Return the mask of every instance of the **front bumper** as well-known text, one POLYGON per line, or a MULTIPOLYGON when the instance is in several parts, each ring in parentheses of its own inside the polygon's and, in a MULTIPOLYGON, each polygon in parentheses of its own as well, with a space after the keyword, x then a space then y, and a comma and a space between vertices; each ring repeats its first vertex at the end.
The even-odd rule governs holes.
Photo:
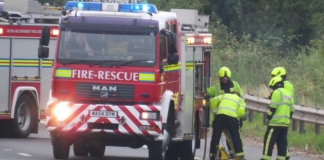
POLYGON ((162 123, 162 117, 160 116, 155 120, 144 120, 140 119, 141 112, 146 111, 150 111, 161 112, 161 107, 154 105, 121 105, 99 104, 80 104, 68 102, 57 102, 52 105, 57 105, 60 103, 64 103, 69 106, 71 114, 63 120, 58 121, 52 114, 48 114, 46 118, 46 127, 49 132, 93 132, 91 133, 102 132, 120 134, 141 135, 152 136, 156 137, 161 135, 162 123), (100 112, 103 116, 90 114, 90 111, 95 111, 100 112))

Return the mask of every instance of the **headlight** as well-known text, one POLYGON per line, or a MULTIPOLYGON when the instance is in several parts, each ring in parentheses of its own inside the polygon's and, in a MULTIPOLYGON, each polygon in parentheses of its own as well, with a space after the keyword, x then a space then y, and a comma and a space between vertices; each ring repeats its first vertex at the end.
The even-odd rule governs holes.
POLYGON ((140 119, 147 120, 158 120, 159 118, 159 112, 142 112, 140 116, 140 119))
POLYGON ((53 111, 55 116, 59 122, 60 121, 65 120, 70 114, 70 109, 68 105, 64 103, 58 103, 60 104, 56 105, 53 111))

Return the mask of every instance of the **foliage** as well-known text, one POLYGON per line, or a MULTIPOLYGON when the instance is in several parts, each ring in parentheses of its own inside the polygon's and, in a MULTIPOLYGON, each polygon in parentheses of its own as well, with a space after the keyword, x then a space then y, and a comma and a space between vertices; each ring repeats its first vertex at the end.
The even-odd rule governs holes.
MULTIPOLYGON (((213 74, 216 73, 221 66, 228 66, 232 71, 233 79, 239 82, 243 86, 247 87, 246 93, 255 94, 255 95, 259 94, 257 90, 252 90, 262 85, 267 85, 270 78, 270 73, 273 68, 279 66, 285 67, 288 73, 288 80, 293 83, 295 88, 296 104, 306 105, 310 107, 317 107, 318 104, 324 104, 323 95, 324 83, 320 80, 324 79, 324 68, 320 67, 323 63, 324 59, 323 50, 324 48, 322 40, 317 40, 311 41, 314 43, 314 47, 310 46, 302 47, 297 55, 295 50, 291 50, 287 55, 292 55, 283 57, 277 54, 278 48, 265 46, 260 42, 250 42, 250 35, 243 35, 239 41, 234 34, 230 32, 226 32, 226 26, 219 23, 210 29, 214 35, 214 50, 212 58, 213 64, 213 74), (310 104, 305 102, 305 98, 315 103, 310 104)), ((213 78, 217 81, 215 74, 213 78)))
MULTIPOLYGON (((315 128, 313 124, 306 124, 305 127, 306 132, 305 134, 301 134, 298 132, 292 132, 291 128, 288 133, 288 137, 289 149, 293 148, 306 149, 304 150, 307 154, 313 152, 323 154, 324 138, 323 136, 316 136, 315 132, 315 128)), ((243 135, 245 135, 259 138, 259 141, 263 142, 263 137, 266 130, 266 126, 264 125, 263 124, 263 114, 259 113, 254 113, 254 122, 252 123, 247 122, 249 121, 245 121, 243 125, 242 130, 243 135)))

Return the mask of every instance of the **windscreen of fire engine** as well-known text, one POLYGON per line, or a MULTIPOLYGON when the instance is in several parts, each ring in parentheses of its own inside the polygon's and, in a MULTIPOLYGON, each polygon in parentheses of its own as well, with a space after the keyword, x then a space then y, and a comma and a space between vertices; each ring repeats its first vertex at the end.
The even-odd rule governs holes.
POLYGON ((118 65, 141 66, 155 66, 155 34, 151 33, 144 34, 142 33, 138 34, 133 32, 122 32, 124 33, 102 31, 96 30, 92 30, 91 32, 83 30, 76 30, 62 29, 60 35, 60 39, 58 61, 60 63, 80 63, 97 65, 118 65))

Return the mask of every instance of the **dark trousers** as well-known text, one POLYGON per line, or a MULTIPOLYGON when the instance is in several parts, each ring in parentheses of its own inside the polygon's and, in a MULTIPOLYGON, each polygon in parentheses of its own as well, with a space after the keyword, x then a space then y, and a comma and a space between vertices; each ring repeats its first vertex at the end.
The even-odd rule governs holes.
MULTIPOLYGON (((244 120, 240 119, 239 124, 240 129, 239 127, 239 132, 241 135, 241 129, 243 125, 243 121, 244 120)), ((231 152, 231 148, 229 143, 227 142, 229 141, 226 141, 227 147, 231 152)), ((230 137, 231 139, 231 136, 228 131, 229 138, 230 137)))
POLYGON ((231 137, 234 147, 236 153, 243 153, 243 146, 239 131, 239 122, 237 118, 236 118, 221 114, 217 115, 216 115, 212 124, 213 130, 212 136, 210 144, 210 153, 215 154, 216 152, 216 146, 219 145, 220 140, 222 132, 225 129, 227 129, 229 134, 231 137))
POLYGON ((275 144, 277 144, 278 152, 278 156, 285 157, 286 157, 287 149, 287 136, 288 128, 284 127, 272 127, 268 126, 266 132, 264 136, 263 157, 267 156, 271 157, 272 155, 272 151, 275 144))

